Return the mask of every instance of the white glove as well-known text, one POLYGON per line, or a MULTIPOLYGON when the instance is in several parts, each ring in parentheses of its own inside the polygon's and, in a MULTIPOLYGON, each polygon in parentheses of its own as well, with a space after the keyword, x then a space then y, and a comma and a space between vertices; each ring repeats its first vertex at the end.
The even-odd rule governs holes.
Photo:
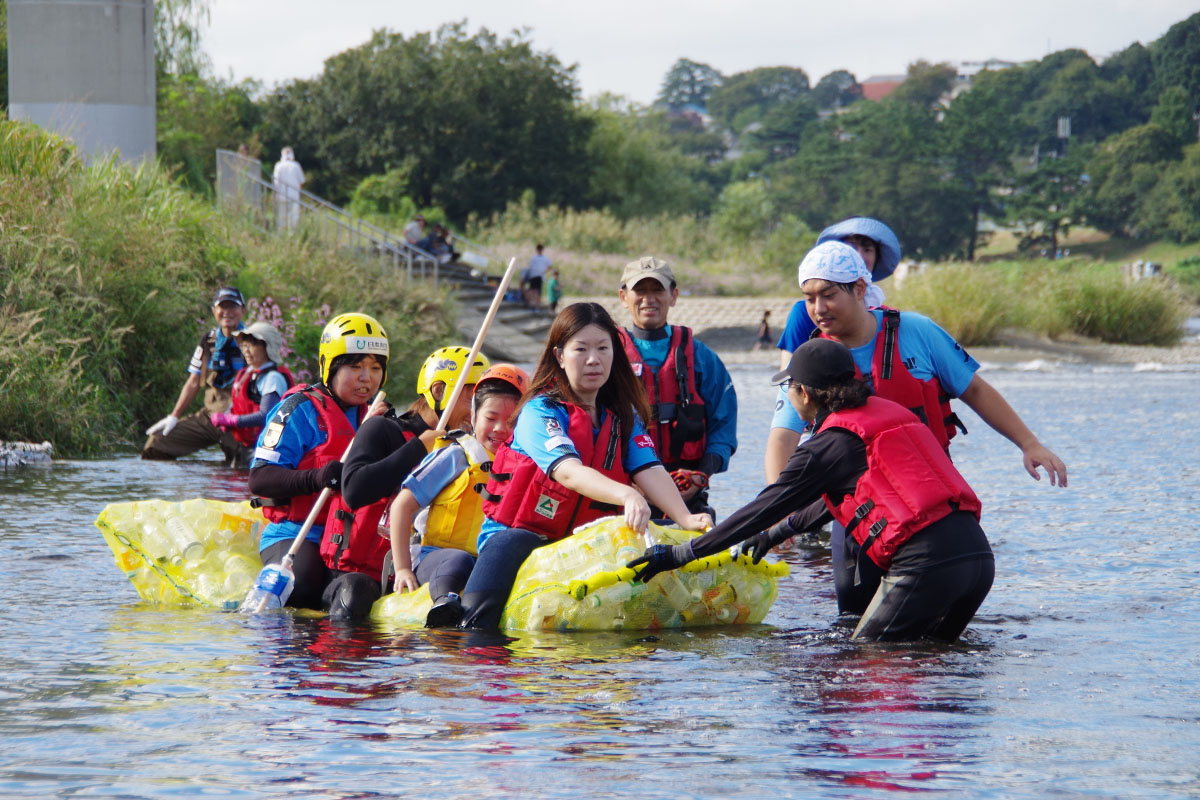
POLYGON ((175 428, 178 423, 178 417, 173 414, 170 414, 165 417, 151 426, 146 431, 147 435, 159 434, 165 437, 175 428))

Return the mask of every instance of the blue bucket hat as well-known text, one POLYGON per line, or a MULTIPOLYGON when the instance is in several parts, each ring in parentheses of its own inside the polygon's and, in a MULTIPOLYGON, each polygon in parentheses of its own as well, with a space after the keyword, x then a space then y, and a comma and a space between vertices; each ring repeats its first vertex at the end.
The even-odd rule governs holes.
POLYGON ((853 217, 828 227, 821 232, 817 240, 818 244, 833 240, 842 240, 852 235, 860 235, 873 240, 879 245, 879 256, 872 272, 872 280, 878 281, 890 276, 896 269, 901 259, 901 249, 899 241, 889 226, 879 220, 863 217, 853 217))

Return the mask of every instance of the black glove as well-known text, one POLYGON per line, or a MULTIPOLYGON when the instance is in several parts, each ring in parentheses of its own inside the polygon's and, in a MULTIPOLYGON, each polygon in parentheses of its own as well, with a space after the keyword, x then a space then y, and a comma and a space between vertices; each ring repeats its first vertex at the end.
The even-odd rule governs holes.
POLYGON ((341 461, 332 461, 319 469, 317 476, 318 488, 329 488, 335 491, 340 489, 343 464, 341 461))
POLYGON ((768 529, 753 536, 743 542, 740 548, 740 554, 751 556, 753 564, 758 564, 767 553, 775 546, 789 539, 797 533, 791 526, 789 516, 768 529))
POLYGON ((640 565, 644 565, 641 570, 637 570, 637 580, 643 583, 647 582, 659 573, 675 569, 695 560, 690 543, 676 545, 667 545, 661 544, 650 546, 643 555, 628 562, 625 567, 635 569, 640 565))

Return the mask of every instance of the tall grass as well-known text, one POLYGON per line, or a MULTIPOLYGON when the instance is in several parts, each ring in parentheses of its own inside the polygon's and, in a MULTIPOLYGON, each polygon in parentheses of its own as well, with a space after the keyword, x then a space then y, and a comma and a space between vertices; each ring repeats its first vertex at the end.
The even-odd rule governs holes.
POLYGON ((1128 281, 1114 264, 1040 261, 935 265, 888 291, 888 305, 920 311, 933 319, 964 345, 994 344, 1005 329, 1015 329, 1052 338, 1075 335, 1112 343, 1167 346, 1178 342, 1191 306, 1173 281, 1164 279, 1128 281))
POLYGON ((771 294, 790 291, 795 267, 817 237, 795 218, 789 218, 760 236, 744 241, 725 233, 707 219, 695 216, 663 214, 655 217, 621 219, 605 209, 578 210, 553 206, 536 207, 530 194, 486 220, 472 219, 468 225, 468 237, 485 242, 505 257, 528 258, 536 243, 545 243, 548 255, 560 269, 565 290, 570 294, 592 294, 614 291, 624 263, 643 255, 653 254, 672 263, 684 291, 698 294, 721 295, 771 294))
MULTIPOLYGON (((217 214, 210 205, 176 186, 154 164, 133 168, 106 160, 86 167, 68 142, 28 124, 0 120, 0 367, 0 440, 50 440, 63 455, 93 454, 142 442, 141 429, 170 409, 182 383, 190 353, 212 321, 209 303, 215 286, 236 282, 248 293, 300 299, 300 305, 372 312, 390 329, 394 356, 390 378, 401 379, 451 327, 443 295, 423 287, 406 287, 376 264, 322 249, 310 241, 263 239, 217 214)), ((316 319, 302 326, 297 345, 315 350, 316 319)))

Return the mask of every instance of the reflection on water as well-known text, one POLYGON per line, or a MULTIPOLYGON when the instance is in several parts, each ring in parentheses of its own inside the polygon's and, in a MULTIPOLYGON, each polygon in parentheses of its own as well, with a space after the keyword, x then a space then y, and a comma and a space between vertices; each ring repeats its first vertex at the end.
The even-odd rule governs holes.
MULTIPOLYGON (((764 626, 694 631, 503 635, 339 627, 320 617, 230 614, 146 607, 120 575, 92 521, 106 502, 146 498, 244 497, 244 476, 203 458, 165 465, 125 456, 0 473, 0 527, 9 551, 0 568, 4 685, 0 690, 0 797, 158 797, 169 796, 375 797, 417 794, 423 797, 731 796, 871 797, 899 791, 935 791, 955 796, 1196 796, 1200 791, 1194 757, 1200 711, 1193 674, 1198 652, 1196 578, 1200 439, 1194 409, 1200 374, 1192 368, 1087 368, 1047 363, 988 369, 987 374, 1046 442, 1069 462, 1072 487, 1059 492, 1026 477, 1017 450, 964 411, 971 435, 955 442, 955 459, 985 502, 984 524, 997 554, 997 585, 962 641, 955 645, 856 645, 835 615, 827 552, 797 549, 785 554, 794 569, 764 626)), ((773 398, 764 366, 733 369, 743 409, 733 472, 713 480, 718 510, 724 516, 760 489, 762 444, 773 398)))

